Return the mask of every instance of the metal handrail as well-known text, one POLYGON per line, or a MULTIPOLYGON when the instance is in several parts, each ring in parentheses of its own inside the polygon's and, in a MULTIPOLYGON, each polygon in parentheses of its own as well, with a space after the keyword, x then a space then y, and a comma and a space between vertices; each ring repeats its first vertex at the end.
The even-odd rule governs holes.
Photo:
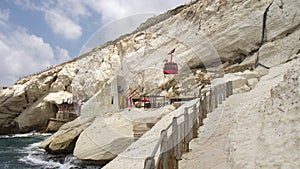
MULTIPOLYGON (((207 111, 212 111, 212 109, 217 107, 217 106, 223 102, 221 101, 226 99, 225 98, 230 96, 231 94, 232 96, 232 82, 230 81, 224 84, 220 84, 211 88, 209 91, 205 92, 203 96, 201 98, 201 92, 199 100, 192 105, 190 106, 184 107, 184 113, 181 114, 177 116, 173 117, 173 121, 163 130, 160 137, 151 153, 151 155, 145 159, 144 165, 144 169, 154 169, 157 167, 155 163, 154 157, 156 154, 163 140, 162 135, 167 135, 167 130, 174 126, 174 119, 178 128, 177 121, 177 119, 183 116, 184 116, 184 130, 188 130, 191 127, 194 131, 194 127, 198 127, 203 124, 203 119, 206 117, 207 111), (192 107, 192 110, 190 114, 195 113, 194 116, 192 125, 190 127, 189 120, 189 111, 192 107), (212 100, 212 94, 216 97, 212 100), (215 107, 212 106, 213 102, 214 101, 215 106, 215 107), (205 103, 202 106, 201 103, 205 103), (196 107, 199 106, 199 108, 196 107)), ((185 149, 184 151, 188 152, 189 150, 190 133, 191 131, 184 131, 185 134, 184 139, 185 149)), ((178 169, 178 161, 179 157, 177 157, 179 152, 177 152, 178 150, 178 145, 175 145, 176 151, 174 151, 175 154, 173 158, 174 158, 175 162, 173 168, 178 169)), ((164 168, 169 168, 167 163, 166 162, 167 159, 162 160, 164 161, 161 168, 166 169, 164 168)), ((165 157, 167 152, 163 152, 165 157)), ((174 128, 173 129, 171 135, 175 133, 173 133, 174 128)), ((166 149, 163 147, 161 147, 161 149, 166 149)), ((197 135, 197 132, 193 131, 191 132, 195 132, 197 135)), ((176 137, 177 137, 178 140, 178 134, 176 137)), ((164 138, 164 142, 166 141, 164 138)))

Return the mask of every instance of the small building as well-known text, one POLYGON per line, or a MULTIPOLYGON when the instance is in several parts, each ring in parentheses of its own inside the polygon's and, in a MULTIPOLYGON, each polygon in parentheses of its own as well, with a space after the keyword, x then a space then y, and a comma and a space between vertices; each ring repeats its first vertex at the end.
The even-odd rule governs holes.
POLYGON ((64 94, 66 93, 58 95, 58 93, 57 92, 55 97, 51 96, 46 99, 54 101, 55 105, 57 106, 57 110, 56 114, 54 118, 50 118, 49 121, 46 131, 49 132, 53 132, 58 131, 59 128, 64 124, 77 118, 78 117, 77 113, 80 108, 80 104, 77 103, 77 100, 73 101, 72 94, 69 93, 68 95, 64 94), (61 97, 64 96, 69 96, 65 98, 63 98, 61 97), (58 101, 59 96, 61 96, 60 99, 60 101, 58 101))

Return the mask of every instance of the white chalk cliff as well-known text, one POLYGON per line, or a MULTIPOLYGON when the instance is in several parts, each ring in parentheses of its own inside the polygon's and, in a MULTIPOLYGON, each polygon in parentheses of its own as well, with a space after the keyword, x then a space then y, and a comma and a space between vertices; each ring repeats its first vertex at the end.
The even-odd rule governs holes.
MULTIPOLYGON (((55 134, 44 142, 41 146, 52 152, 74 152, 77 157, 86 160, 108 160, 113 158, 128 146, 133 140, 132 130, 122 134, 123 130, 133 123, 128 123, 124 117, 108 117, 109 114, 119 112, 117 94, 125 94, 137 88, 137 95, 148 94, 165 95, 171 97, 197 95, 199 85, 210 83, 214 78, 224 76, 234 81, 234 93, 246 92, 254 88, 262 76, 269 72, 262 65, 272 68, 297 59, 300 52, 300 12, 300 2, 296 0, 262 0, 258 1, 248 0, 202 0, 178 7, 143 23, 137 30, 116 40, 94 49, 71 61, 52 68, 44 72, 20 79, 16 84, 0 91, 0 134, 5 134, 38 130, 44 130, 47 126, 49 118, 54 117, 57 110, 57 102, 46 98, 53 97, 53 93, 68 92, 82 99, 88 99, 81 109, 81 119, 66 124, 55 134), (176 46, 174 61, 179 64, 179 74, 175 76, 164 76, 162 72, 163 61, 168 58, 167 53, 176 46), (115 132, 121 133, 124 137, 112 138, 112 140, 101 140, 111 133, 98 130, 106 125, 114 126, 113 122, 119 122, 126 126, 116 126, 115 132), (106 153, 113 143, 120 145, 118 150, 114 150, 114 154, 106 153), (104 148, 95 143, 94 139, 103 141, 104 148), (87 152, 81 146, 89 145, 87 152), (254 72, 244 71, 248 69, 255 69, 254 72), (99 150, 99 155, 90 153, 99 150), (121 86, 123 93, 117 87, 121 86), (63 137, 67 132, 68 138, 63 137), (127 134, 132 135, 128 139, 127 134)), ((237 156, 247 152, 236 152, 233 157, 237 156)), ((218 79, 212 82, 218 83, 218 79)), ((233 146, 242 147, 238 144, 233 146)), ((236 166, 241 166, 237 162, 236 166)))

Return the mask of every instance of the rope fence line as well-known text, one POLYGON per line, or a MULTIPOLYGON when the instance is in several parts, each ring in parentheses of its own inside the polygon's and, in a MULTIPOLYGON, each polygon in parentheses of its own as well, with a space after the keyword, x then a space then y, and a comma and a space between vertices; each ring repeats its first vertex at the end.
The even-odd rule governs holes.
POLYGON ((184 112, 178 116, 174 117, 172 121, 168 126, 168 127, 162 130, 160 137, 152 151, 151 155, 147 157, 144 161, 144 169, 177 169, 180 167, 178 165, 183 153, 189 152, 189 142, 193 139, 198 137, 198 128, 203 125, 203 120, 207 117, 207 113, 211 112, 228 97, 233 94, 232 82, 230 81, 223 84, 217 85, 209 89, 210 90, 202 93, 200 90, 200 97, 198 101, 191 106, 184 108, 184 112), (159 153, 157 160, 155 160, 155 155, 159 153))

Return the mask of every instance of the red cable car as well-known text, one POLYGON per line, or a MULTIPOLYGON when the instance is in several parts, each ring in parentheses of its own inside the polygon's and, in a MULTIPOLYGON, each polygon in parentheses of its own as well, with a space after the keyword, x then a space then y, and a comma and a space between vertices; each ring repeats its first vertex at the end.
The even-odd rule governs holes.
POLYGON ((178 67, 176 63, 172 62, 168 62, 164 64, 163 73, 166 74, 178 74, 178 67))
POLYGON ((171 55, 169 56, 171 57, 170 62, 165 63, 163 69, 163 73, 166 74, 178 74, 178 67, 177 63, 173 62, 172 61, 173 53, 175 52, 175 48, 167 54, 171 55))

